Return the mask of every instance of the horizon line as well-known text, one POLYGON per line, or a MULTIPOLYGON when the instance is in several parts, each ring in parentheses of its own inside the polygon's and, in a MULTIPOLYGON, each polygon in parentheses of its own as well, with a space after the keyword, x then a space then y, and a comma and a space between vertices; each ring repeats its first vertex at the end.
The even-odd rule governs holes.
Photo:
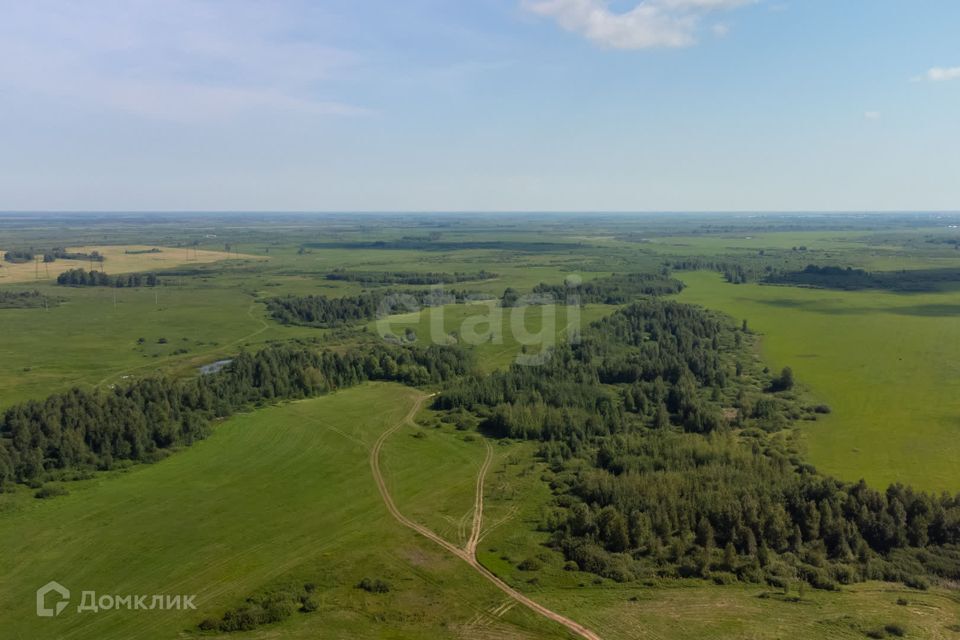
POLYGON ((863 210, 847 209, 753 209, 708 210, 666 209, 636 210, 577 210, 495 209, 491 210, 471 209, 433 209, 415 210, 393 209, 349 210, 269 209, 39 209, 34 210, 13 209, 0 211, 0 216, 81 215, 182 215, 186 214, 207 215, 429 215, 610 215, 812 215, 960 215, 960 209, 867 209, 863 210))

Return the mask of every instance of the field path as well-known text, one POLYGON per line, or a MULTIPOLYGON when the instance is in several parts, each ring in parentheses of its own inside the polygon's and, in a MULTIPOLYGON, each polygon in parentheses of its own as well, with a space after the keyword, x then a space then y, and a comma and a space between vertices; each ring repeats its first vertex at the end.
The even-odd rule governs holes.
POLYGON ((390 514, 401 524, 427 538, 463 560, 481 575, 508 596, 546 618, 562 625, 585 640, 601 640, 597 634, 580 624, 539 604, 510 586, 481 564, 476 558, 476 547, 482 522, 483 494, 483 484, 486 472, 492 460, 492 447, 486 442, 487 451, 485 460, 478 475, 475 499, 475 509, 472 532, 466 548, 461 549, 422 525, 411 520, 402 514, 396 506, 390 494, 380 467, 380 457, 383 446, 389 437, 405 425, 414 425, 414 418, 425 402, 436 394, 430 394, 419 397, 405 417, 380 435, 371 450, 370 457, 370 466, 381 496, 390 514))
POLYGON ((465 550, 469 556, 475 557, 476 553, 476 549, 479 541, 482 524, 483 508, 483 489, 486 474, 492 462, 493 454, 493 449, 489 442, 485 438, 484 443, 486 450, 486 454, 485 459, 478 474, 476 486, 473 519, 471 534, 466 545, 465 550))

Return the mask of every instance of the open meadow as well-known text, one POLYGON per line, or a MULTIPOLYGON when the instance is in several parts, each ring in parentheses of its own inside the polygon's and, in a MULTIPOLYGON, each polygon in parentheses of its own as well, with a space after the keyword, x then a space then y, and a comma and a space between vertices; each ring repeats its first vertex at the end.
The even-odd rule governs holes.
POLYGON ((960 484, 960 373, 960 293, 907 294, 870 291, 832 291, 752 284, 730 285, 714 273, 690 272, 680 276, 688 285, 679 299, 721 311, 739 319, 746 319, 753 330, 761 334, 761 355, 773 370, 789 365, 814 396, 832 408, 831 416, 803 427, 810 462, 824 471, 853 482, 862 478, 879 485, 900 482, 935 491, 956 491, 960 484))
MULTIPOLYGON (((195 634, 197 624, 264 592, 293 584, 316 583, 317 610, 292 616, 278 629, 231 637, 309 637, 350 638, 411 638, 464 637, 471 619, 502 604, 505 598, 455 559, 393 522, 383 505, 368 465, 369 448, 380 433, 402 419, 412 405, 415 392, 397 385, 367 385, 328 397, 276 407, 236 417, 220 425, 212 437, 157 464, 70 485, 70 494, 50 501, 36 501, 26 493, 0 496, 0 544, 4 549, 0 564, 4 577, 0 589, 5 638, 57 637, 65 640, 96 639, 168 638, 195 634), (77 613, 81 590, 125 594, 196 594, 197 611, 120 611, 77 613), (70 587, 75 599, 68 611, 53 621, 34 616, 32 591, 52 579, 70 587), (390 592, 373 595, 355 587, 364 577, 388 582, 390 592)), ((454 445, 437 438, 413 439, 409 431, 398 435, 386 454, 388 472, 403 475, 404 468, 416 468, 415 484, 422 491, 448 478, 471 485, 465 491, 471 500, 475 469, 441 465, 436 474, 424 475, 423 460, 442 459, 464 447, 457 460, 480 459, 479 443, 454 445)), ((564 636, 520 607, 503 618, 487 616, 473 637, 559 638, 564 636)), ((417 498, 401 485, 399 498, 402 506, 417 498)))

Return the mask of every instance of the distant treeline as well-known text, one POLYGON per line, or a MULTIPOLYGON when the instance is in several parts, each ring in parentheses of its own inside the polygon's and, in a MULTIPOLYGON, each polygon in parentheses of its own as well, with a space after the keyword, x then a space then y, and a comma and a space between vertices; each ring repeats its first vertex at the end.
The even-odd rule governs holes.
POLYGON ((16 264, 29 262, 34 260, 35 255, 32 251, 18 250, 7 250, 4 256, 4 260, 7 262, 16 264))
MULTIPOLYGON (((389 290, 365 292, 358 295, 335 298, 320 295, 275 297, 265 300, 271 315, 282 323, 321 327, 331 327, 372 320, 384 314, 396 314, 428 307, 461 303, 492 298, 488 294, 453 290, 428 289, 424 290, 389 290)), ((514 307, 523 304, 578 303, 624 304, 643 296, 679 293, 684 283, 661 274, 632 273, 615 275, 590 281, 585 283, 554 285, 542 283, 534 288, 532 295, 524 297, 514 288, 507 288, 501 298, 501 306, 514 307)))
POLYGON ((121 461, 151 461, 170 448, 189 444, 207 434, 211 420, 228 416, 241 408, 284 399, 305 398, 370 380, 391 380, 419 386, 464 374, 472 364, 467 353, 454 347, 396 347, 379 344, 343 354, 297 346, 271 346, 255 354, 241 353, 221 372, 184 381, 162 377, 150 378, 104 391, 73 390, 38 401, 23 402, 8 409, 0 421, 0 487, 9 482, 38 482, 79 470, 108 469, 121 461))
POLYGON ((24 263, 32 261, 39 255, 42 255, 44 263, 50 263, 54 262, 58 259, 79 260, 102 262, 106 259, 99 252, 95 251, 88 253, 70 252, 63 248, 54 248, 49 251, 21 250, 15 250, 7 251, 4 257, 4 260, 11 263, 24 263))
POLYGON ((101 271, 87 270, 81 268, 68 270, 57 277, 57 285, 80 287, 114 287, 118 288, 131 287, 152 287, 160 285, 161 281, 156 274, 151 273, 143 274, 139 273, 123 275, 111 276, 101 271))
POLYGON ((575 300, 582 304, 594 303, 616 305, 624 304, 635 301, 639 296, 656 296, 680 293, 684 287, 683 283, 664 274, 638 273, 625 273, 574 284, 568 283, 557 285, 542 283, 533 288, 534 295, 541 295, 565 304, 575 300))
POLYGON ((387 290, 361 293, 355 296, 332 298, 320 295, 275 297, 265 300, 272 317, 284 324, 294 324, 319 327, 332 327, 372 320, 385 313, 390 314, 402 313, 428 307, 459 303, 484 297, 467 291, 430 290, 387 290))
POLYGON ((879 272, 870 272, 849 267, 809 265, 801 271, 786 272, 767 276, 764 283, 846 290, 876 289, 900 292, 913 292, 936 291, 960 286, 960 268, 926 269, 879 272))
POLYGON ((124 254, 131 255, 157 254, 163 252, 158 248, 150 248, 152 249, 132 250, 126 250, 124 254))
POLYGON ((463 250, 506 250, 535 253, 548 252, 567 252, 587 246, 581 244, 553 242, 507 241, 478 241, 474 240, 454 241, 433 240, 427 237, 406 237, 394 240, 367 242, 356 241, 326 242, 305 243, 302 247, 313 249, 371 249, 394 250, 435 251, 449 252, 463 250))
POLYGON ((0 309, 33 308, 53 307, 59 305, 60 299, 45 295, 36 290, 22 291, 12 291, 0 290, 0 309))
POLYGON ((478 272, 455 272, 451 273, 435 272, 385 271, 358 271, 336 270, 326 275, 326 279, 334 281, 343 281, 356 282, 364 284, 388 284, 421 285, 448 284, 471 281, 479 281, 497 278, 498 274, 492 273, 482 270, 478 272))
POLYGON ((929 238, 925 241, 928 243, 935 244, 946 244, 954 246, 955 249, 960 250, 960 236, 954 236, 952 237, 937 237, 929 238))
POLYGON ((899 581, 924 589, 929 575, 960 580, 960 496, 932 495, 895 484, 882 493, 861 482, 851 485, 823 475, 802 461, 783 439, 769 435, 801 417, 812 417, 817 409, 803 406, 792 392, 762 392, 792 386, 789 370, 775 378, 751 368, 750 336, 721 317, 691 306, 651 298, 626 308, 584 330, 580 344, 560 346, 542 367, 517 366, 488 376, 470 375, 450 383, 434 402, 437 409, 475 412, 486 432, 494 436, 539 440, 557 501, 541 523, 573 567, 620 581, 659 576, 699 576, 719 582, 763 582, 782 587, 799 579, 824 590, 867 579, 899 581))
POLYGON ((757 261, 715 260, 700 258, 685 258, 671 261, 668 266, 675 270, 693 271, 698 270, 709 270, 721 273, 727 282, 734 284, 743 284, 756 281, 768 276, 774 271, 772 266, 757 261))

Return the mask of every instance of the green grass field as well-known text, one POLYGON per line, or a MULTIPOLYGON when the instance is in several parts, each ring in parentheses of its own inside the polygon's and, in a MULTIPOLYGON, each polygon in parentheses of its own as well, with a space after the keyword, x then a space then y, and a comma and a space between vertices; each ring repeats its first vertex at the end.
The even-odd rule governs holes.
MULTIPOLYGON (((2 496, 0 610, 4 611, 3 638, 48 639, 170 638, 192 630, 206 616, 217 616, 260 590, 279 584, 316 582, 321 606, 314 614, 297 614, 280 625, 229 637, 419 638, 462 637, 473 618, 483 618, 474 637, 564 637, 522 608, 500 618, 483 614, 503 604, 504 596, 458 561, 394 522, 384 508, 370 472, 367 451, 377 435, 406 415, 416 392, 396 385, 371 384, 318 399, 290 404, 236 417, 220 425, 212 437, 159 463, 70 485, 70 495, 46 501, 34 500, 27 491, 2 496), (105 594, 197 594, 198 611, 117 611, 93 614, 74 611, 83 589, 105 594), (44 620, 34 615, 34 591, 49 580, 58 580, 73 591, 74 605, 58 618, 44 620), (353 587, 363 577, 383 578, 392 586, 389 594, 371 595, 353 587)), ((408 447, 409 430, 402 430, 388 454, 391 468, 411 468, 424 459, 444 458, 452 448, 430 437, 421 444, 434 449, 424 457, 408 447)), ((448 465, 432 476, 413 479, 428 487, 471 470, 448 465)), ((460 461, 470 458, 464 448, 460 461)))
POLYGON ((126 376, 140 376, 166 367, 180 367, 192 373, 195 366, 235 353, 245 345, 258 345, 275 338, 316 335, 315 330, 282 327, 266 320, 265 307, 232 286, 204 286, 119 289, 94 287, 79 289, 49 286, 40 288, 44 293, 67 298, 65 302, 49 309, 0 309, 3 330, 0 334, 0 350, 4 355, 4 366, 0 374, 0 406, 5 407, 21 399, 38 398, 76 386, 86 387, 116 383, 126 376))
POLYGON ((960 385, 960 293, 902 294, 879 292, 843 292, 773 286, 725 284, 717 273, 683 273, 681 277, 689 286, 678 299, 725 312, 738 319, 747 319, 752 329, 763 334, 762 355, 772 369, 791 366, 799 379, 815 397, 832 406, 833 414, 804 428, 810 461, 822 470, 852 482, 862 478, 882 486, 892 482, 908 483, 924 489, 956 491, 960 484, 960 385))

